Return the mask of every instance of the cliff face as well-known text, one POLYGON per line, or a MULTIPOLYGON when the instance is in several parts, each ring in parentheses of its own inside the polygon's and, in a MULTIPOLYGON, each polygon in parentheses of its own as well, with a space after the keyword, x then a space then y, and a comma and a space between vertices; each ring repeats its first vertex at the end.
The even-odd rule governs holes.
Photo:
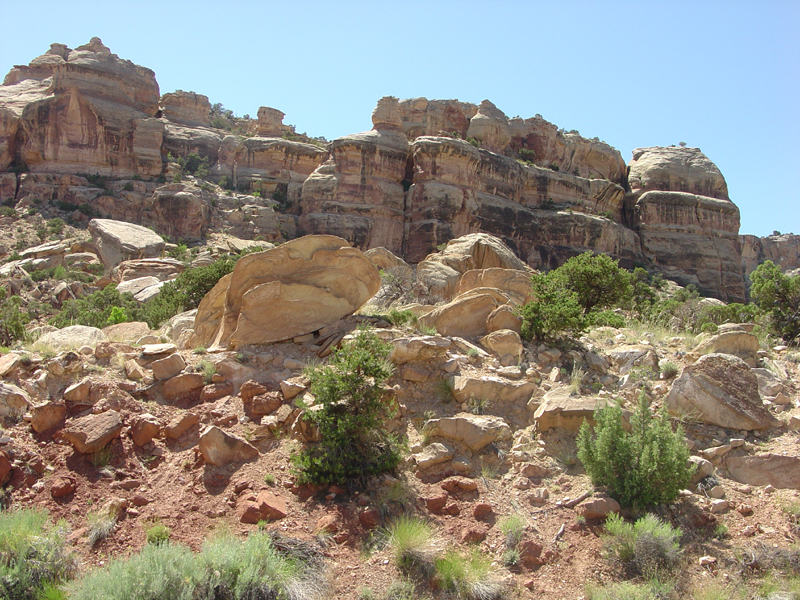
POLYGON ((698 149, 693 148, 636 148, 630 165, 629 180, 632 190, 625 202, 631 210, 632 227, 639 233, 643 251, 651 263, 664 269, 665 275, 683 285, 694 284, 703 292, 730 301, 745 301, 745 288, 741 265, 741 250, 738 233, 740 224, 738 208, 728 199, 726 182, 716 166, 698 149))
POLYGON ((6 110, 0 132, 0 155, 5 166, 18 159, 32 172, 71 173, 87 172, 113 177, 156 176, 161 173, 161 148, 164 126, 158 119, 159 92, 153 71, 117 57, 96 37, 88 44, 71 50, 62 45, 54 45, 49 52, 25 66, 14 67, 0 87, 0 102, 6 110))
POLYGON ((259 235, 278 240, 295 232, 339 235, 362 249, 383 246, 417 263, 449 239, 482 231, 498 236, 533 268, 552 268, 586 249, 609 253, 628 267, 642 263, 681 283, 694 283, 705 293, 729 300, 744 300, 746 275, 766 258, 789 268, 799 266, 796 240, 738 238, 739 211, 729 199, 724 176, 698 148, 637 148, 629 167, 611 145, 560 129, 540 116, 510 119, 487 99, 478 105, 454 100, 381 98, 373 114, 373 130, 340 138, 323 147, 304 142, 282 123, 282 111, 261 106, 245 137, 211 127, 211 104, 205 95, 179 91, 160 96, 153 72, 114 55, 96 37, 88 44, 72 50, 59 43, 27 65, 12 68, 0 89, 0 200, 32 197, 93 206, 108 216, 145 223, 176 237, 202 238, 209 226, 227 228, 239 235, 259 235), (177 167, 168 160, 194 153, 209 160, 209 178, 247 192, 259 192, 264 201, 249 196, 211 198, 208 190, 189 184, 157 185, 157 178, 172 179, 177 167), (77 174, 101 175, 110 178, 102 192, 77 174), (277 200, 285 214, 273 212, 277 200))

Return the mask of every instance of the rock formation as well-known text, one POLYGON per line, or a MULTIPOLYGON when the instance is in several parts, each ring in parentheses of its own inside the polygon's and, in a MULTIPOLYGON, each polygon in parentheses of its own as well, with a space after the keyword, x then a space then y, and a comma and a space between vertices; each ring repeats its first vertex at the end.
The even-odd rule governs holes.
POLYGON ((0 103, 4 108, 0 138, 5 140, 0 152, 5 162, 19 161, 33 172, 70 173, 91 172, 112 177, 157 176, 162 172, 161 149, 164 126, 158 119, 159 92, 154 73, 112 54, 97 37, 88 44, 71 50, 62 45, 54 45, 48 53, 34 60, 27 66, 16 66, 6 77, 0 89, 0 103))
POLYGON ((362 250, 382 247, 413 264, 424 260, 442 244, 464 235, 483 232, 498 236, 528 267, 551 269, 587 249, 610 254, 628 268, 641 263, 682 284, 694 283, 702 292, 729 301, 746 299, 746 275, 768 258, 787 269, 800 267, 795 236, 739 237, 739 209, 729 200, 726 182, 719 170, 698 148, 639 148, 628 167, 616 149, 599 140, 558 128, 540 116, 510 119, 488 99, 476 104, 451 100, 381 98, 373 114, 371 131, 344 136, 322 147, 283 124, 284 112, 262 105, 242 136, 211 126, 211 104, 207 96, 178 90, 161 96, 153 72, 112 54, 97 37, 88 43, 73 50, 59 43, 27 65, 13 67, 0 87, 0 172, 0 192, 0 200, 37 199, 92 207, 104 216, 152 226, 175 240, 202 240, 209 228, 228 228, 235 236, 280 242, 297 234, 336 234, 362 250), (172 160, 195 153, 208 160, 208 179, 262 198, 212 196, 191 181, 178 184, 182 171, 172 160), (110 178, 98 184, 78 174, 110 178), (176 182, 158 186, 158 177, 176 182))
POLYGON ((727 186, 719 170, 696 148, 674 148, 642 148, 635 150, 630 167, 629 180, 632 190, 626 199, 626 205, 630 208, 632 226, 638 231, 643 252, 652 263, 663 268, 666 276, 683 285, 694 284, 704 293, 720 297, 725 300, 742 302, 745 298, 744 281, 741 270, 741 251, 738 234, 739 226, 739 209, 727 198, 727 186))
POLYGON ((401 130, 396 98, 387 97, 380 100, 373 116, 374 127, 371 131, 339 138, 330 144, 326 160, 308 178, 303 185, 302 200, 302 214, 299 221, 300 230, 307 233, 334 233, 343 237, 355 245, 364 249, 380 246, 399 254, 403 249, 405 218, 405 186, 408 157, 408 142, 401 130))
POLYGON ((232 273, 220 280, 199 306, 195 321, 195 333, 201 343, 211 348, 223 348, 245 344, 266 344, 310 333, 354 312, 379 290, 380 274, 365 255, 342 239, 334 236, 308 236, 287 243, 268 251, 249 254, 238 261, 232 273))

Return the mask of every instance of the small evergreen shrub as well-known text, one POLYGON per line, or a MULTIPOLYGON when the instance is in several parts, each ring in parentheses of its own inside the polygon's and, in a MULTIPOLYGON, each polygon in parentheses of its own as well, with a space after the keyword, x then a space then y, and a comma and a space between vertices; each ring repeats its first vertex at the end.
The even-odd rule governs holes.
POLYGON ((653 514, 647 514, 632 524, 626 522, 620 515, 611 513, 607 518, 605 526, 608 533, 604 538, 604 543, 611 556, 632 574, 653 577, 670 571, 677 566, 680 558, 679 540, 681 536, 681 531, 662 521, 653 514))
POLYGON ((618 314, 611 310, 606 310, 604 311, 590 314, 590 324, 596 327, 602 327, 604 326, 619 329, 626 327, 626 320, 622 315, 618 314))
POLYGON ((598 409, 593 416, 596 422, 594 433, 586 420, 582 425, 577 439, 578 457, 595 486, 607 487, 610 493, 624 507, 645 507, 672 502, 689 483, 693 470, 688 464, 689 451, 684 441, 683 431, 680 426, 673 432, 668 415, 664 409, 655 415, 651 413, 646 395, 642 391, 637 407, 630 421, 630 432, 625 431, 622 421, 622 408, 618 405, 598 409))
POLYGON ((332 354, 327 365, 309 368, 306 373, 310 380, 310 391, 321 408, 313 411, 306 411, 304 416, 318 429, 320 442, 309 445, 293 457, 301 481, 319 484, 341 483, 350 479, 376 474, 393 469, 400 461, 399 445, 396 439, 385 431, 382 420, 391 414, 385 400, 382 385, 392 373, 393 365, 387 360, 391 347, 370 331, 361 329, 357 332, 354 339, 332 354))
POLYGON ((562 335, 577 335, 586 329, 586 323, 577 293, 567 289, 554 277, 549 273, 545 275, 537 274, 532 277, 532 283, 533 293, 536 299, 520 307, 517 313, 523 320, 521 332, 524 339, 540 341, 556 338, 562 335))

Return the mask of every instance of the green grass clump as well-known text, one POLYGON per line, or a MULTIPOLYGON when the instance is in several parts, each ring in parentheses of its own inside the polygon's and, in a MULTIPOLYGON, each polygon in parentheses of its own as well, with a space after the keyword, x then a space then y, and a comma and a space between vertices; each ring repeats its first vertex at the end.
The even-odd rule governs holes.
POLYGON ((648 514, 632 524, 627 522, 617 514, 610 514, 607 519, 605 526, 608 533, 604 538, 605 546, 611 556, 633 574, 652 577, 669 572, 677 566, 680 558, 679 540, 681 536, 681 531, 662 521, 652 514, 648 514))
POLYGON ((433 565, 436 552, 436 546, 432 528, 426 521, 410 516, 401 516, 392 523, 386 531, 387 544, 393 554, 395 565, 403 571, 419 570, 425 572, 429 572, 433 565))
POLYGON ((0 598, 12 598, 16 600, 38 600, 40 594, 46 587, 56 585, 69 579, 74 575, 77 565, 75 559, 69 552, 65 537, 67 526, 63 521, 53 526, 46 511, 37 509, 23 509, 0 512, 0 598))
POLYGON ((661 374, 662 374, 664 379, 672 379, 678 375, 679 369, 674 363, 670 362, 666 362, 660 365, 661 374))
POLYGON ((87 517, 88 523, 88 542, 90 546, 94 546, 98 542, 109 537, 116 527, 117 521, 117 513, 112 505, 107 509, 102 509, 98 511, 88 513, 87 517))
POLYGON ((517 514, 513 514, 502 518, 499 523, 499 527, 505 538, 506 547, 510 549, 515 548, 522 540, 526 523, 525 518, 517 514))
POLYGON ((490 600, 501 597, 503 590, 503 585, 493 576, 491 559, 475 548, 467 556, 451 549, 435 562, 437 577, 442 589, 454 595, 461 600, 490 600))
POLYGON ((202 360, 198 365, 199 370, 203 377, 204 382, 206 385, 211 384, 213 376, 217 373, 217 368, 214 364, 206 360, 202 360))

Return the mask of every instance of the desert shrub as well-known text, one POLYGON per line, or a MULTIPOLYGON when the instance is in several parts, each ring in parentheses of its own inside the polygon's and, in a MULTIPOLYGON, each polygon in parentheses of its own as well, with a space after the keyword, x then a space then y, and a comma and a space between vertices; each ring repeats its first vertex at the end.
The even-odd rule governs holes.
POLYGON ((178 243, 175 248, 171 249, 168 253, 168 256, 177 260, 181 261, 185 261, 187 257, 188 249, 185 243, 178 243))
POLYGON ((231 535, 218 536, 205 544, 197 560, 202 582, 196 587, 197 597, 213 599, 220 598, 233 598, 237 600, 253 600, 278 598, 289 600, 312 600, 323 597, 326 587, 323 577, 322 562, 319 553, 309 553, 310 548, 301 542, 287 538, 276 538, 263 530, 252 533, 241 543, 231 535))
POLYGON ((391 347, 368 330, 359 330, 351 341, 332 354, 327 365, 314 367, 306 370, 310 381, 310 391, 318 402, 319 410, 307 411, 304 416, 318 429, 320 441, 310 445, 292 458, 302 481, 323 484, 344 482, 349 479, 380 473, 394 468, 400 460, 399 448, 396 440, 386 432, 382 420, 390 414, 384 398, 385 393, 381 386, 391 375, 393 367, 387 359, 391 347))
POLYGON ((408 310, 399 310, 392 308, 382 317, 393 325, 400 327, 407 325, 412 325, 416 324, 418 319, 415 314, 408 310))
POLYGON ((416 571, 431 574, 437 551, 433 530, 430 524, 416 517, 404 515, 396 519, 385 531, 386 542, 393 556, 396 567, 406 572, 416 571))
POLYGON ((626 320, 622 315, 618 314, 611 310, 606 310, 601 312, 592 313, 588 319, 590 324, 596 327, 600 327, 605 326, 620 329, 626 327, 626 320))
POLYGON ((796 275, 791 277, 782 273, 779 267, 775 265, 770 261, 766 261, 757 267, 750 275, 752 284, 750 292, 753 302, 760 308, 769 314, 769 331, 790 343, 794 342, 800 334, 800 277, 796 275))
POLYGON ((7 297, 7 292, 5 288, 0 287, 0 346, 9 346, 18 341, 24 341, 26 338, 26 333, 25 326, 29 319, 20 309, 22 301, 21 297, 17 296, 7 297))
POLYGON ((630 432, 625 431, 622 421, 622 408, 618 405, 598 409, 594 416, 596 423, 593 435, 591 426, 585 421, 581 427, 577 440, 579 458, 594 485, 608 488, 612 496, 618 500, 623 507, 645 507, 673 501, 688 484, 692 473, 692 468, 688 466, 689 451, 684 441, 683 430, 679 425, 674 433, 665 409, 653 415, 650 410, 646 394, 642 391, 638 404, 630 421, 630 432))
POLYGON ((163 285, 158 295, 146 302, 141 309, 140 317, 148 323, 154 329, 160 327, 162 323, 178 313, 196 308, 205 296, 223 276, 231 272, 235 265, 234 259, 222 258, 209 265, 186 269, 174 280, 163 285))
POLYGON ((149 544, 159 544, 167 542, 171 536, 171 532, 170 528, 160 523, 157 523, 147 529, 145 533, 147 542, 149 544))
POLYGON ((38 600, 39 594, 46 585, 60 583, 72 577, 77 566, 74 558, 69 552, 65 537, 67 526, 63 521, 53 526, 49 521, 47 512, 39 509, 20 509, 0 513, 0 597, 24 600, 38 600))
POLYGON ((109 598, 116 600, 256 600, 278 598, 289 600, 314 600, 322 597, 325 588, 322 578, 321 561, 316 557, 311 557, 289 550, 282 551, 267 532, 255 532, 242 542, 230 535, 216 537, 205 544, 200 554, 196 555, 188 548, 166 542, 146 544, 139 553, 127 559, 111 560, 106 568, 93 571, 83 579, 69 586, 70 600, 95 600, 109 598))
POLYGON ((52 219, 47 223, 47 227, 50 233, 54 235, 60 235, 64 232, 65 222, 60 218, 57 217, 52 219))
POLYGON ((16 217, 16 211, 12 206, 0 206, 0 217, 16 217))
POLYGON ((114 323, 111 318, 117 319, 127 316, 128 318, 135 317, 139 309, 138 304, 130 294, 122 294, 118 292, 115 285, 110 285, 82 298, 72 299, 65 301, 60 312, 50 319, 50 324, 60 328, 76 324, 101 328, 114 323), (115 307, 120 310, 114 311, 115 307))
POLYGON ((633 574, 651 577, 670 571, 677 566, 680 558, 679 540, 681 536, 681 531, 662 521, 653 514, 647 514, 632 524, 626 522, 620 515, 612 513, 606 520, 605 526, 608 533, 604 538, 604 544, 610 555, 626 569, 633 574))
MULTIPOLYGON (((625 582, 613 583, 603 587, 589 587, 587 590, 587 600, 662 600, 669 597, 669 586, 657 580, 652 580, 644 583, 625 582)), ((728 600, 728 595, 723 597, 728 600)))
POLYGON ((217 367, 211 362, 207 360, 204 360, 199 363, 198 367, 200 372, 203 376, 204 381, 206 385, 211 384, 213 376, 217 373, 217 367))
POLYGON ((94 600, 109 598, 122 600, 195 600, 194 592, 198 581, 202 580, 194 555, 189 548, 166 543, 145 545, 140 552, 127 559, 112 559, 105 568, 93 570, 84 578, 68 586, 69 600, 94 600))
POLYGON ((561 335, 577 335, 586 329, 586 323, 582 308, 577 294, 573 291, 565 289, 562 281, 553 275, 554 271, 547 274, 537 274, 532 277, 532 287, 535 300, 524 305, 518 309, 518 314, 523 320, 521 332, 523 339, 541 341, 550 338, 555 338, 561 335))
POLYGON ((536 155, 535 151, 525 148, 519 148, 518 153, 519 159, 527 163, 531 164, 535 164, 536 155))
POLYGON ((449 551, 435 562, 437 578, 442 589, 454 595, 461 600, 490 600, 501 597, 503 586, 494 576, 490 558, 482 553, 478 548, 474 548, 469 554, 465 555, 453 550, 449 551))

